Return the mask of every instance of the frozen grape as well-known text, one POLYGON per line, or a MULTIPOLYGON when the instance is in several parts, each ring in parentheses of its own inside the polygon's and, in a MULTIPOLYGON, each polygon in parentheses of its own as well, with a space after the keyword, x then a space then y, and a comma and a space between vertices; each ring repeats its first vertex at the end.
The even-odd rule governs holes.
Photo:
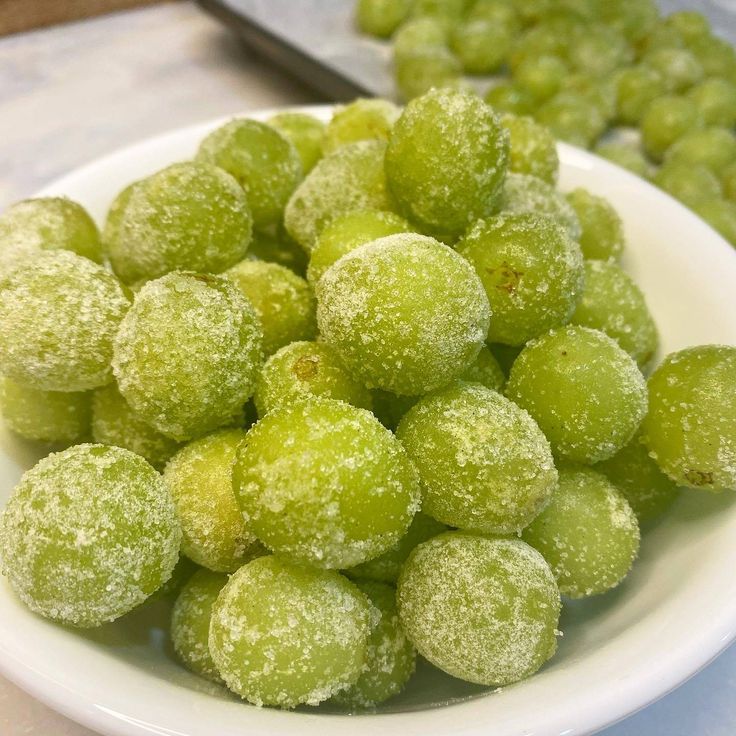
POLYGON ((599 330, 614 339, 638 364, 643 371, 650 364, 658 347, 658 332, 642 292, 630 276, 616 264, 592 260, 585 263, 585 285, 582 296, 571 319, 572 324, 599 330))
POLYGON ((581 230, 579 242, 583 255, 586 259, 606 260, 618 260, 624 249, 624 236, 622 220, 610 203, 604 198, 596 196, 584 189, 578 188, 566 195, 568 201, 574 209, 579 221, 581 230))
POLYGON ((307 268, 308 258, 303 249, 284 232, 268 232, 260 231, 254 233, 248 252, 248 257, 271 263, 276 263, 289 269, 299 276, 304 276, 307 268))
POLYGON ((485 95, 485 101, 498 111, 505 112, 520 116, 524 116, 532 114, 536 106, 534 99, 528 91, 517 84, 507 83, 501 83, 492 87, 485 95))
POLYGON ((596 145, 595 152, 600 156, 620 166, 645 179, 650 176, 651 164, 641 151, 637 145, 633 145, 625 142, 602 142, 596 145))
POLYGON ((114 271, 123 282, 130 284, 159 277, 171 271, 182 269, 204 272, 221 272, 244 257, 251 238, 252 217, 244 194, 236 180, 223 170, 204 162, 187 162, 172 165, 136 184, 129 196, 116 229, 116 237, 106 243, 109 258, 114 271))
POLYGON ((386 153, 385 168, 389 187, 404 215, 409 219, 439 233, 459 234, 475 219, 492 214, 499 209, 503 183, 508 161, 508 135, 489 106, 471 93, 438 89, 410 102, 394 126, 386 153))
POLYGON ((697 208, 699 204, 706 200, 721 197, 721 186, 715 174, 705 166, 701 164, 690 164, 684 161, 670 160, 658 169, 651 181, 690 208, 697 208))
POLYGON ((434 88, 456 88, 461 86, 462 82, 461 76, 462 68, 460 61, 449 49, 443 46, 430 46, 422 48, 414 49, 400 54, 396 53, 394 62, 396 83, 402 99, 407 101, 423 95, 434 88))
POLYGON ((367 659, 367 648, 375 611, 364 594, 346 579, 335 572, 293 565, 274 556, 266 556, 248 563, 232 576, 214 604, 210 627, 209 648, 217 670, 230 689, 254 705, 271 705, 290 708, 302 703, 316 705, 356 682, 362 673, 367 659))
POLYGON ((622 493, 602 474, 591 469, 574 467, 560 469, 559 486, 553 495, 550 503, 522 534, 524 540, 540 552, 552 568, 562 594, 571 598, 581 598, 603 593, 617 586, 627 575, 638 553, 640 534, 636 516, 622 493))
POLYGON ((234 474, 234 487, 246 524, 266 546, 288 559, 325 568, 349 568, 388 550, 404 535, 419 504, 419 491, 415 472, 399 441, 367 411, 336 400, 316 397, 272 410, 251 429, 239 451, 234 474))
POLYGON ((367 645, 365 669, 356 682, 345 690, 337 693, 333 698, 335 702, 353 709, 370 708, 392 697, 401 691, 415 670, 416 652, 413 646, 402 629, 399 619, 394 588, 383 583, 371 581, 363 581, 355 584, 367 596, 373 606, 380 614, 380 619, 371 632, 367 645))
POLYGON ((689 50, 674 48, 659 48, 651 51, 643 57, 642 64, 653 68, 660 74, 667 92, 682 93, 702 80, 704 75, 703 69, 695 56, 689 50))
POLYGON ((95 627, 124 615, 143 602, 168 580, 177 561, 181 534, 172 501, 160 476, 144 459, 124 449, 83 443, 49 456, 25 473, 14 490, 2 516, 0 535, 4 573, 23 602, 37 614, 78 627, 95 627))
POLYGON ((401 624, 420 654, 436 666, 454 676, 475 683, 500 686, 511 684, 534 674, 555 652, 560 605, 559 592, 550 568, 539 553, 518 539, 493 539, 461 532, 448 532, 418 546, 409 557, 399 579, 397 599, 401 624))
POLYGON ((649 412, 642 425, 642 438, 650 453, 665 473, 677 483, 689 487, 715 491, 723 489, 736 490, 736 348, 728 346, 705 345, 685 349, 667 356, 649 379, 649 412))
POLYGON ((312 396, 318 396, 345 401, 355 406, 367 409, 372 409, 372 400, 370 392, 347 372, 334 349, 330 345, 320 342, 293 342, 278 351, 268 359, 257 381, 254 399, 260 418, 279 406, 312 396))
POLYGON ((601 332, 580 326, 568 326, 551 332, 528 343, 514 362, 506 389, 506 395, 531 414, 549 440, 555 452, 575 461, 591 463, 611 457, 629 441, 637 429, 647 410, 647 394, 646 383, 634 360, 611 338, 601 332))
POLYGON ((309 340, 315 336, 316 324, 314 299, 310 288, 306 281, 287 268, 278 264, 245 259, 222 275, 233 282, 240 292, 248 299, 260 322, 263 332, 263 349, 266 356, 270 355, 283 346, 298 340, 309 340))
POLYGON ((716 176, 720 176, 722 172, 728 165, 736 160, 736 137, 731 130, 719 127, 711 127, 688 132, 677 140, 667 151, 665 159, 668 162, 673 161, 680 162, 688 166, 703 165, 712 171, 716 176))
POLYGON ((651 66, 637 65, 622 69, 616 76, 616 95, 617 99, 616 116, 620 123, 626 125, 639 125, 646 109, 652 101, 666 92, 665 83, 660 72, 651 66))
POLYGON ((278 223, 282 218, 287 201, 303 177, 300 157, 295 146, 276 129, 262 122, 246 119, 235 119, 215 130, 202 141, 196 159, 219 166, 233 176, 244 189, 255 227, 260 228, 278 223))
POLYGON ((556 183, 559 166, 559 160, 554 138, 547 129, 539 125, 531 118, 506 114, 501 117, 502 126, 508 130, 510 139, 509 160, 509 171, 516 173, 532 175, 552 185, 556 183))
POLYGON ((334 113, 324 132, 322 147, 325 154, 330 153, 345 144, 374 139, 387 141, 391 130, 401 111, 395 104, 387 100, 377 99, 358 99, 347 105, 339 108, 334 113))
POLYGON ((673 95, 665 95, 654 100, 647 109, 641 121, 641 131, 643 146, 648 155, 656 161, 661 161, 665 153, 674 142, 691 130, 702 125, 702 121, 697 107, 693 101, 687 98, 673 95))
POLYGON ((423 398, 402 418, 397 430, 397 436, 407 451, 419 474, 422 491, 424 512, 450 526, 498 534, 510 534, 519 531, 531 521, 547 503, 557 483, 557 476, 549 443, 529 414, 498 393, 481 385, 460 382, 423 398))
POLYGON ((123 217, 128 204, 134 192, 141 182, 135 180, 118 193, 112 202, 107 212, 104 227, 102 233, 102 243, 103 249, 106 254, 110 249, 111 245, 116 241, 119 236, 120 228, 123 217))
POLYGON ((568 143, 585 148, 590 148, 606 129, 606 120, 598 105, 587 96, 578 92, 564 90, 545 102, 536 112, 535 119, 542 125, 548 127, 555 137, 568 143))
POLYGON ((709 78, 692 88, 688 93, 688 97, 694 102, 703 121, 707 125, 722 126, 731 129, 736 123, 736 83, 725 79, 717 78, 709 78))
POLYGON ((511 48, 513 41, 513 36, 511 31, 507 26, 484 19, 468 19, 456 27, 451 34, 451 47, 460 61, 465 72, 469 74, 491 74, 500 68, 511 48))
POLYGON ((0 407, 5 425, 19 436, 29 440, 55 444, 60 443, 72 444, 88 437, 90 428, 90 394, 86 392, 54 392, 39 390, 16 382, 6 377, 0 377, 0 407))
POLYGON ((334 346, 349 371, 371 388, 380 388, 399 394, 418 395, 445 384, 465 371, 476 357, 488 332, 489 308, 483 285, 469 263, 453 250, 428 237, 412 234, 396 234, 364 245, 339 259, 322 277, 316 286, 318 326, 323 339, 334 346))
POLYGON ((222 682, 209 650, 209 634, 213 607, 222 589, 228 581, 227 575, 206 570, 199 570, 186 583, 177 597, 172 613, 171 626, 171 637, 175 652, 184 665, 194 673, 214 682, 222 682))
POLYGON ((525 58, 513 71, 512 81, 528 92, 537 103, 541 103, 549 99, 559 91, 565 78, 569 71, 565 63, 557 57, 552 55, 541 55, 543 56, 525 58))
POLYGON ((386 187, 384 168, 384 156, 386 144, 380 141, 362 141, 343 146, 320 160, 314 168, 294 192, 286 207, 284 221, 287 232, 308 252, 312 251, 316 239, 324 227, 337 217, 350 211, 370 209, 392 210, 386 187))
POLYGON ((412 7, 412 0, 360 0, 357 4, 356 17, 358 27, 365 33, 384 38, 390 37, 406 18, 412 7))
POLYGON ((736 246, 736 203, 718 197, 704 199, 695 205, 696 212, 728 241, 732 245, 736 246))
POLYGON ((129 302, 117 280, 101 266, 66 250, 40 252, 36 257, 21 262, 0 280, 0 373, 13 380, 43 391, 84 391, 107 383, 113 378, 110 366, 113 350, 113 338, 129 306, 129 302))
POLYGON ((160 432, 179 441, 203 434, 228 422, 252 394, 262 362, 262 331, 258 318, 250 304, 230 281, 220 277, 200 274, 173 273, 148 283, 137 295, 134 304, 126 316, 115 339, 113 366, 121 394, 140 418, 160 432))
POLYGON ((295 112, 283 112, 272 117, 266 122, 272 127, 276 129, 281 135, 292 143, 298 153, 304 174, 309 173, 322 156, 322 143, 324 135, 325 124, 311 115, 295 112))

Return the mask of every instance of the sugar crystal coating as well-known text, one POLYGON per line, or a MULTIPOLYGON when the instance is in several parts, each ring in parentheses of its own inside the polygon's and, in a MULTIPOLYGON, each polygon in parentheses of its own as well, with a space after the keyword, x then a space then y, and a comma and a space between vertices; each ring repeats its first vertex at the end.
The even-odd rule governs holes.
POLYGON ((322 141, 324 136, 325 124, 311 115, 303 113, 287 111, 276 115, 268 119, 267 124, 274 128, 293 144, 297 152, 301 162, 303 174, 307 175, 322 157, 322 141))
POLYGON ((345 106, 338 107, 326 127, 322 144, 324 153, 328 154, 345 144, 357 142, 363 140, 388 140, 391 129, 401 113, 400 108, 388 100, 378 99, 359 98, 345 106))
POLYGON ((0 543, 4 573, 23 602, 35 612, 52 619, 79 627, 94 627, 120 617, 142 603, 168 580, 178 559, 181 533, 171 498, 158 473, 142 458, 124 449, 99 445, 81 444, 48 456, 24 474, 5 508, 0 525, 0 543))
POLYGON ((510 142, 509 157, 509 172, 532 175, 553 185, 557 182, 559 163, 555 140, 549 130, 538 124, 530 117, 512 115, 507 113, 501 116, 501 124, 509 133, 510 142))
POLYGON ((298 566, 270 555, 250 562, 232 576, 214 605, 209 638, 210 651, 220 675, 231 690, 255 705, 272 705, 290 709, 301 703, 316 705, 354 683, 362 673, 366 661, 368 639, 374 620, 374 610, 365 595, 337 572, 298 566))
POLYGON ((581 230, 579 241, 584 257, 588 259, 607 260, 619 260, 624 248, 624 241, 623 224, 620 217, 607 200, 592 194, 585 189, 577 188, 565 196, 574 209, 579 221, 581 230))

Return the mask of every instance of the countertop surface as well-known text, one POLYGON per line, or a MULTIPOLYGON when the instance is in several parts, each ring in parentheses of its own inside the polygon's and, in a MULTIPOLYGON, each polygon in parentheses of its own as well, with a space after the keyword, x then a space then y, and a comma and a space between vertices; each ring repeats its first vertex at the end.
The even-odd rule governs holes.
MULTIPOLYGON (((321 101, 314 93, 248 54, 230 34, 191 4, 181 3, 127 12, 70 25, 0 39, 0 208, 29 195, 49 181, 75 167, 129 143, 177 127, 250 109, 321 101)), ((736 645, 688 683, 649 708, 603 732, 604 736, 732 736, 736 731, 736 645)), ((0 735, 5 736, 95 736, 90 731, 62 718, 0 677, 0 735)))

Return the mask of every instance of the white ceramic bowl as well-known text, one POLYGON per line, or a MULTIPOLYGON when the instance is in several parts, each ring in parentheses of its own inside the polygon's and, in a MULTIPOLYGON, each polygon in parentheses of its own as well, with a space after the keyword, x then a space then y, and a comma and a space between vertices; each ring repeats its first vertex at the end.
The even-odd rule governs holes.
MULTIPOLYGON (((470 735, 517 736, 583 736, 630 714, 676 687, 715 657, 736 635, 736 509, 728 495, 716 496, 686 492, 674 511, 644 538, 640 559, 625 584, 607 596, 566 606, 561 624, 564 634, 558 654, 541 672, 526 682, 491 694, 424 668, 406 692, 376 715, 353 717, 309 711, 287 712, 251 707, 184 671, 171 656, 164 631, 167 610, 152 604, 113 624, 87 634, 65 629, 32 615, 18 602, 4 579, 0 579, 0 671, 27 691, 74 720, 109 736, 243 736, 262 733, 289 736, 371 736, 393 732, 408 736, 470 735)), ((560 144, 562 189, 583 186, 610 199, 624 219, 628 248, 624 263, 644 290, 658 324, 664 353, 695 344, 718 342, 736 345, 736 252, 708 226, 670 197, 625 171, 581 150, 560 144)), ((40 194, 63 194, 82 202, 100 222, 112 198, 123 186, 172 162, 191 157, 202 137, 221 121, 214 121, 140 143, 90 164, 45 188, 40 194)), ((35 451, 5 433, 0 438, 0 502, 4 501, 24 469, 36 459, 35 451)), ((305 109, 326 120, 330 114, 329 106, 305 109)), ((274 111, 253 115, 264 120, 274 111)))

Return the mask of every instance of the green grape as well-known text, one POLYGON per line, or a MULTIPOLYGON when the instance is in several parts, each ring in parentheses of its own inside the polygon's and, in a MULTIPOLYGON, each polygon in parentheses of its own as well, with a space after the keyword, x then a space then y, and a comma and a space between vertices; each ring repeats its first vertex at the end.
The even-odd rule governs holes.
POLYGON ((687 98, 670 95, 665 95, 654 100, 647 109, 641 122, 641 130, 643 146, 647 154, 656 161, 661 161, 668 148, 677 140, 691 130, 701 127, 702 123, 698 109, 694 102, 687 98))
POLYGON ((736 203, 736 160, 723 169, 721 173, 721 183, 724 197, 729 201, 736 203))
POLYGON ((222 589, 228 581, 227 575, 202 569, 195 573, 183 587, 177 598, 173 608, 171 622, 171 637, 175 652, 181 661, 189 670, 202 677, 215 682, 222 682, 209 650, 209 635, 213 607, 222 589))
POLYGON ((651 455, 663 471, 678 484, 706 490, 736 489, 736 393, 733 388, 736 381, 736 348, 729 346, 705 345, 685 349, 667 356, 649 379, 649 412, 642 425, 642 438, 651 455))
POLYGON ((194 563, 183 555, 180 555, 169 580, 151 596, 147 599, 147 603, 154 603, 158 601, 164 601, 173 603, 184 585, 200 568, 194 563))
POLYGON ((307 278, 312 285, 316 284, 327 269, 340 258, 360 246, 382 237, 403 232, 411 232, 412 228, 403 218, 391 212, 370 210, 350 212, 336 218, 321 231, 310 257, 307 278))
POLYGON ((397 436, 407 451, 419 474, 422 491, 422 507, 425 513, 451 526, 496 534, 514 534, 529 523, 547 503, 557 483, 557 475, 549 443, 529 414, 498 393, 481 385, 459 382, 419 400, 402 419, 397 430, 397 436))
POLYGON ((254 398, 259 417, 263 417, 274 408, 312 396, 318 396, 344 401, 358 407, 371 410, 372 406, 371 393, 347 372, 333 347, 323 342, 294 342, 280 349, 268 359, 257 380, 254 398))
POLYGON ((388 236, 365 245, 344 256, 327 271, 316 285, 318 326, 323 339, 334 346, 348 370, 370 388, 379 388, 400 394, 418 395, 443 385, 460 375, 475 359, 488 333, 490 309, 483 285, 470 264, 452 249, 426 236, 405 233, 388 236))
POLYGON ((606 121, 598 106, 586 96, 575 92, 563 91, 553 97, 540 107, 536 114, 537 122, 549 128, 556 137, 568 143, 585 148, 590 148, 606 128, 606 121))
POLYGON ((531 414, 549 440, 555 453, 577 462, 592 463, 611 457, 631 439, 647 411, 647 393, 645 381, 633 359, 611 338, 601 332, 580 326, 569 326, 551 332, 528 343, 514 362, 506 388, 506 395, 531 414))
POLYGON ((379 389, 374 389, 372 392, 373 409, 372 410, 374 414, 385 427, 394 431, 403 415, 415 404, 419 397, 415 396, 399 395, 379 389))
POLYGON ((581 226, 575 210, 562 193, 558 192, 553 186, 535 176, 525 174, 511 173, 507 176, 504 187, 503 210, 502 214, 533 214, 546 216, 554 220, 565 229, 570 238, 576 241, 581 237, 581 226))
POLYGON ((606 123, 614 119, 616 112, 616 82, 613 74, 601 78, 591 76, 582 72, 578 72, 567 76, 563 81, 560 92, 573 94, 581 97, 595 107, 606 123))
POLYGON ((653 100, 665 94, 666 88, 662 75, 658 70, 650 66, 639 64, 621 70, 616 76, 616 118, 621 124, 636 126, 640 123, 647 108, 653 100))
POLYGON ((736 246, 736 203, 717 197, 705 199, 695 204, 695 209, 698 214, 702 218, 732 245, 736 246))
POLYGON ((524 0, 524 2, 517 2, 514 5, 519 16, 526 25, 531 25, 542 20, 544 16, 550 12, 554 6, 554 0, 524 0))
POLYGON ((558 57, 550 55, 526 58, 514 69, 512 77, 514 83, 528 92, 537 103, 541 103, 555 95, 560 89, 565 76, 569 73, 567 65, 558 57))
POLYGON ((569 321, 583 288, 583 260, 580 248, 557 222, 548 217, 525 212, 518 214, 502 215, 475 223, 457 246, 457 251, 470 261, 485 289, 491 308, 492 315, 488 336, 489 341, 513 345, 520 345, 550 329, 569 321))
POLYGON ((394 588, 383 583, 371 581, 361 581, 356 584, 380 614, 380 620, 371 632, 368 641, 364 671, 356 682, 344 691, 339 692, 333 697, 333 701, 352 709, 370 708, 401 692, 415 670, 416 652, 413 646, 402 629, 399 619, 394 588))
POLYGON ((483 345, 476 359, 460 377, 460 380, 467 382, 478 383, 489 389, 500 392, 505 384, 506 376, 499 363, 487 346, 483 345))
POLYGON ((255 227, 260 228, 278 223, 282 218, 287 201, 303 177, 300 155, 290 140, 268 124, 248 119, 235 119, 225 124, 208 135, 201 143, 197 155, 197 159, 220 167, 233 176, 244 189, 255 227))
POLYGON ((322 157, 322 144, 325 127, 324 123, 311 115, 297 112, 283 112, 275 115, 267 120, 267 124, 276 130, 294 146, 300 159, 303 173, 307 175, 322 157))
POLYGON ((585 263, 585 284, 582 296, 571 319, 572 324, 599 330, 615 340, 637 363, 643 371, 650 364, 657 350, 659 342, 657 329, 642 292, 630 276, 616 264, 597 260, 590 260, 585 263))
MULTIPOLYGON (((513 76, 517 68, 526 61, 544 57, 556 57, 560 59, 564 57, 566 49, 566 41, 564 36, 560 36, 557 29, 551 28, 542 23, 527 29, 516 41, 507 61, 513 76)), ((523 16, 523 10, 517 3, 515 7, 518 13, 523 16)))
POLYGON ((421 512, 417 512, 405 535, 390 549, 379 556, 344 571, 348 577, 360 580, 372 580, 395 584, 405 561, 416 546, 447 530, 446 525, 421 512))
POLYGON ((693 100, 701 117, 705 124, 732 128, 736 122, 736 83, 721 78, 708 78, 688 91, 688 97, 693 100))
POLYGON ((466 0, 416 0, 412 3, 411 14, 414 17, 432 17, 444 22, 452 23, 458 20, 464 15, 467 3, 466 0))
POLYGON ((156 469, 161 470, 179 448, 179 443, 154 429, 136 415, 122 396, 114 383, 94 391, 92 402, 92 437, 96 443, 118 446, 129 450, 143 457, 156 469))
POLYGON ((715 174, 705 166, 701 164, 692 165, 684 161, 668 160, 657 172, 652 179, 655 184, 689 207, 695 208, 703 201, 721 197, 721 186, 715 174))
POLYGON ((216 667, 228 687, 243 698, 256 705, 269 705, 291 708, 301 703, 316 705, 356 682, 362 673, 367 659, 369 638, 375 611, 364 594, 336 572, 293 565, 274 556, 266 556, 248 563, 232 576, 214 603, 209 636, 209 649, 216 667))
POLYGON ((461 679, 486 685, 504 686, 531 676, 555 653, 560 607, 559 592, 550 568, 537 552, 519 539, 496 539, 460 532, 448 532, 418 546, 409 557, 399 579, 397 597, 401 624, 420 654, 442 670, 461 679))
POLYGON ((39 390, 16 382, 6 377, 0 377, 0 408, 5 425, 14 433, 25 439, 47 443, 61 443, 72 444, 80 441, 89 436, 91 410, 90 405, 90 394, 86 392, 52 392, 39 390))
POLYGON ((256 378, 262 362, 262 332, 258 318, 250 304, 230 281, 219 277, 200 274, 173 273, 145 285, 138 294, 115 339, 113 369, 122 395, 139 418, 172 439, 182 441, 218 428, 232 419, 253 392, 256 378))
POLYGON ((716 176, 720 176, 724 168, 736 160, 736 137, 731 130, 720 127, 709 127, 701 129, 690 131, 678 139, 667 151, 665 161, 678 161, 688 166, 703 165, 710 169, 716 176))
POLYGON ((308 258, 303 249, 284 232, 275 233, 256 231, 253 235, 253 239, 248 250, 248 257, 254 259, 278 264, 291 270, 299 276, 305 275, 308 262, 308 258))
POLYGON ((638 44, 658 25, 659 11, 655 0, 601 0, 594 4, 595 11, 597 19, 621 33, 630 43, 638 44))
POLYGON ((645 179, 649 178, 650 174, 651 165, 638 146, 623 142, 611 142, 599 142, 594 149, 596 154, 616 164, 645 179))
POLYGON ((547 129, 537 124, 531 117, 519 117, 509 114, 503 114, 501 118, 501 124, 509 133, 510 144, 509 153, 509 172, 532 175, 552 185, 556 184, 559 168, 559 160, 554 138, 547 129))
POLYGON ((391 130, 401 111, 395 104, 387 100, 359 98, 347 105, 337 108, 325 129, 322 145, 324 154, 330 153, 343 145, 360 141, 377 139, 387 141, 391 130))
POLYGON ((388 550, 404 535, 419 504, 418 484, 414 469, 399 442, 370 412, 333 399, 314 397, 307 400, 279 407, 270 412, 251 429, 239 450, 234 473, 234 488, 246 524, 266 546, 286 558, 323 568, 344 568, 359 564, 388 550))
POLYGON ((637 45, 637 54, 640 59, 648 53, 662 48, 671 49, 686 49, 684 40, 677 29, 662 22, 660 22, 653 27, 640 41, 637 45))
POLYGON ((108 383, 112 377, 110 366, 113 349, 113 338, 129 306, 129 302, 117 280, 101 266, 66 250, 42 251, 33 258, 22 261, 0 280, 0 373, 13 380, 39 390, 50 391, 84 391, 108 383))
POLYGON ((550 503, 522 534, 523 540, 539 551, 552 568, 562 594, 571 598, 582 598, 603 593, 617 586, 628 574, 639 550, 640 534, 637 518, 625 497, 603 474, 587 468, 571 466, 560 470, 559 486, 553 495, 550 503))
POLYGON ((118 193, 110 205, 107 212, 104 226, 101 237, 103 250, 107 255, 112 245, 118 239, 122 220, 128 204, 134 192, 138 187, 141 182, 135 180, 118 193))
POLYGON ((619 68, 631 62, 633 56, 631 48, 624 37, 618 32, 612 28, 598 23, 592 23, 579 32, 567 49, 567 59, 571 67, 595 78, 602 78, 614 72, 619 68))
POLYGON ((509 375, 514 362, 524 346, 512 346, 499 343, 493 343, 488 346, 489 350, 494 357, 504 373, 506 379, 509 375))
POLYGON ((674 48, 660 48, 648 52, 641 60, 642 65, 655 69, 660 75, 667 92, 678 93, 684 92, 700 82, 704 76, 703 69, 695 56, 690 52, 684 49, 674 48))
POLYGON ((622 220, 610 203, 604 198, 596 196, 584 189, 578 188, 566 195, 567 200, 574 209, 580 223, 581 231, 579 242, 584 258, 600 260, 619 260, 625 246, 622 220))
POLYGON ((413 4, 413 0, 358 0, 356 8, 356 19, 358 27, 362 32, 382 38, 389 38, 404 21, 408 16, 413 4))
POLYGON ((448 48, 441 46, 427 46, 395 55, 394 61, 396 84, 403 100, 408 101, 421 96, 435 88, 457 88, 461 83, 462 66, 460 61, 448 48))
POLYGON ((705 36, 694 40, 688 43, 688 47, 702 67, 705 78, 714 77, 724 78, 733 81, 736 73, 736 52, 730 42, 716 36, 705 36))
POLYGON ((251 238, 252 219, 245 196, 235 179, 221 169, 204 163, 188 162, 173 165, 136 184, 128 198, 117 226, 113 228, 117 236, 106 242, 109 259, 115 273, 126 284, 157 278, 171 271, 183 269, 205 272, 221 272, 243 258, 251 238))
POLYGON ((485 101, 497 111, 509 113, 520 116, 527 116, 534 112, 536 105, 534 99, 527 91, 516 84, 510 83, 501 83, 492 87, 485 95, 485 101))
POLYGON ((388 185, 402 212, 407 218, 435 231, 458 235, 475 219, 492 214, 498 209, 508 160, 508 135, 489 106, 470 93, 447 90, 434 90, 408 104, 393 129, 386 153, 385 166, 388 185))
POLYGON ((429 17, 422 17, 412 19, 401 25, 392 39, 394 58, 396 60, 403 56, 410 55, 422 49, 442 47, 446 47, 449 41, 448 28, 436 19, 429 17))
POLYGON ((124 449, 90 444, 82 444, 48 456, 24 474, 11 496, 0 520, 0 548, 2 552, 4 574, 22 601, 36 613, 63 623, 85 628, 95 627, 118 618, 142 603, 168 580, 177 562, 181 535, 172 501, 158 473, 140 457, 124 449))
POLYGON ((471 21, 482 20, 505 28, 514 36, 520 31, 521 24, 517 10, 513 2, 506 0, 476 0, 469 8, 466 15, 466 19, 471 21))
POLYGON ((661 471, 637 435, 621 450, 611 458, 596 465, 595 469, 604 474, 626 498, 641 525, 661 516, 672 505, 679 493, 678 486, 661 471))
POLYGON ((513 33, 507 26, 483 19, 468 19, 454 29, 451 36, 451 48, 458 58, 465 72, 469 74, 490 74, 496 72, 503 64, 511 48, 513 41, 513 33))
POLYGON ((44 250, 68 250, 99 263, 102 259, 102 247, 97 226, 83 207, 72 200, 60 197, 44 197, 21 201, 8 208, 0 217, 0 272, 5 272, 21 259, 44 250))
POLYGON ((316 328, 314 299, 310 288, 306 281, 287 268, 274 263, 250 260, 244 260, 224 273, 224 277, 230 280, 249 301, 259 320, 263 331, 263 349, 266 356, 270 355, 291 342, 298 340, 309 340, 315 336, 316 328))
POLYGON ((393 210, 388 196, 384 171, 384 154, 387 146, 382 141, 363 141, 346 145, 321 159, 314 168, 294 192, 286 207, 284 221, 286 232, 306 251, 310 253, 322 229, 337 217, 351 211, 368 209, 393 210))
POLYGON ((706 16, 699 12, 695 11, 684 11, 673 12, 665 18, 664 23, 666 27, 673 28, 678 34, 682 38, 688 43, 710 36, 710 24, 706 16))

